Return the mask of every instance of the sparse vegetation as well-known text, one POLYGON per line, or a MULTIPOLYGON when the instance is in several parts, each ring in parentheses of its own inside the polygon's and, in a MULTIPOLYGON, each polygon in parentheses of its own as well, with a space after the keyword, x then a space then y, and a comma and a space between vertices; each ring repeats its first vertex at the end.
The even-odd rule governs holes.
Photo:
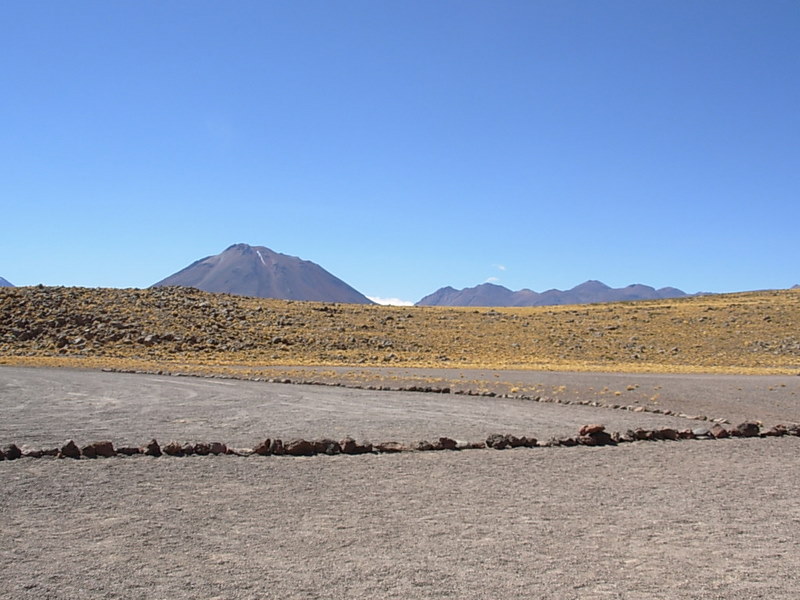
POLYGON ((395 307, 284 301, 211 294, 188 288, 165 288, 141 290, 29 287, 0 289, 0 363, 123 368, 242 370, 253 373, 268 367, 307 366, 378 366, 590 370, 605 371, 800 373, 800 289, 594 305, 516 308, 395 307))

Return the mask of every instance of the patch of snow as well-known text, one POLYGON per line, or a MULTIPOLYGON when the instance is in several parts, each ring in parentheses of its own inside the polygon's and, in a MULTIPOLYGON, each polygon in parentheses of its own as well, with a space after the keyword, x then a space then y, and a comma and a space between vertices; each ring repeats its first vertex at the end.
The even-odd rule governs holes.
POLYGON ((261 261, 264 266, 267 266, 263 256, 259 250, 256 250, 257 253, 261 261))
POLYGON ((370 300, 378 304, 382 305, 405 306, 413 306, 415 302, 403 300, 396 298, 384 298, 371 296, 367 296, 370 300))

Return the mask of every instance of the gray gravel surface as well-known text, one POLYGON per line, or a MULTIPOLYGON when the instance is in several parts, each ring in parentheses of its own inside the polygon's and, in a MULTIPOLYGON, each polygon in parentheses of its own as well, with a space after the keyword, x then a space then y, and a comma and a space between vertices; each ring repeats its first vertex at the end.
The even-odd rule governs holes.
POLYGON ((800 582, 800 503, 798 499, 800 437, 696 442, 642 442, 612 448, 549 448, 301 458, 253 457, 126 458, 87 460, 29 459, 0 463, 3 505, 0 520, 0 597, 18 599, 171 598, 261 599, 266 598, 416 599, 431 598, 644 598, 794 599, 800 582))
MULTIPOLYGON (((138 457, 89 460, 27 459, 0 462, 0 599, 131 599, 400 598, 707 599, 796 598, 800 574, 800 437, 640 443, 610 447, 546 448, 298 458, 250 456, 138 457)), ((251 441, 265 435, 333 435, 341 424, 351 435, 416 439, 434 433, 469 437, 485 430, 574 433, 575 425, 592 420, 611 424, 616 417, 668 421, 669 417, 604 409, 435 394, 368 392, 330 388, 84 372, 1 368, 0 373, 0 441, 36 444, 104 438, 140 443, 151 436, 251 441)), ((704 410, 720 408, 709 399, 704 410)))
POLYGON ((384 392, 333 387, 274 384, 262 382, 45 369, 0 368, 0 442, 38 446, 58 444, 71 437, 81 444, 108 438, 118 445, 142 444, 153 437, 161 441, 221 441, 234 446, 252 446, 265 438, 320 437, 365 439, 375 442, 392 441, 411 442, 443 436, 477 442, 496 432, 544 438, 575 435, 582 424, 601 422, 611 431, 624 431, 631 427, 697 427, 699 422, 656 414, 509 399, 409 392, 384 392))

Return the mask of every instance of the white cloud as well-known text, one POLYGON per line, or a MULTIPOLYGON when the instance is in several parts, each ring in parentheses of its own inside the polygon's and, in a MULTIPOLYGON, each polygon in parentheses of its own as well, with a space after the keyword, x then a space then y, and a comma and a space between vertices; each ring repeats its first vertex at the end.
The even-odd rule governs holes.
POLYGON ((501 271, 506 271, 507 269, 506 265, 498 264, 491 265, 501 271))
POLYGON ((486 283, 497 283, 501 280, 499 278, 495 277, 489 277, 488 279, 487 277, 486 283))
POLYGON ((382 305, 405 306, 413 306, 415 302, 400 299, 396 298, 384 298, 372 296, 367 296, 370 300, 378 304, 382 305))

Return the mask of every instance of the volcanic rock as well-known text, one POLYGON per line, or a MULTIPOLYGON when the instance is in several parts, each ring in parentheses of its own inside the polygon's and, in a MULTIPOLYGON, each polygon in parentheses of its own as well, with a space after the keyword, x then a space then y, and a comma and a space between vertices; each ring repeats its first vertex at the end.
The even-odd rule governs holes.
POLYGON ((79 459, 81 455, 81 449, 77 446, 73 440, 69 440, 60 448, 58 456, 60 458, 68 458, 79 459))

